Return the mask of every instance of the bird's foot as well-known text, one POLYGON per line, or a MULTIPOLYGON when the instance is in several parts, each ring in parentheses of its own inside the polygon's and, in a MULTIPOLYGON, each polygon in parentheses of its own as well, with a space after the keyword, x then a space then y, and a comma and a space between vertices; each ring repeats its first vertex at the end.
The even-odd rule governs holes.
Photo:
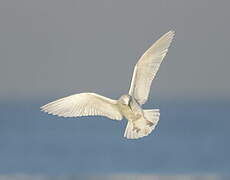
POLYGON ((137 132, 138 133, 141 129, 137 127, 133 127, 133 131, 137 132))

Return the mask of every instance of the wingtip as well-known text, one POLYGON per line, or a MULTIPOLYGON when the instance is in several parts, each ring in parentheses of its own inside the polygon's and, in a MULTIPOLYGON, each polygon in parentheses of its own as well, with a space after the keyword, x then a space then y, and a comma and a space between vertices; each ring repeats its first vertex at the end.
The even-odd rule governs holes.
POLYGON ((44 105, 40 107, 39 106, 40 111, 45 112, 44 106, 46 106, 44 105))
POLYGON ((173 30, 171 30, 164 35, 163 34, 163 38, 165 38, 169 40, 170 42, 171 44, 171 42, 174 38, 175 36, 175 32, 176 34, 175 30, 171 29, 173 30))
POLYGON ((166 33, 168 36, 173 38, 174 37, 176 33, 175 30, 171 29, 168 33, 166 33))
POLYGON ((50 111, 49 113, 46 107, 46 105, 44 105, 39 108, 41 112, 42 112, 46 113, 51 114, 50 111))
POLYGON ((173 29, 169 31, 168 32, 161 36, 159 40, 166 39, 164 40, 169 40, 171 42, 175 35, 175 31, 173 29))
POLYGON ((177 32, 173 29, 172 29, 167 33, 174 34, 177 32))

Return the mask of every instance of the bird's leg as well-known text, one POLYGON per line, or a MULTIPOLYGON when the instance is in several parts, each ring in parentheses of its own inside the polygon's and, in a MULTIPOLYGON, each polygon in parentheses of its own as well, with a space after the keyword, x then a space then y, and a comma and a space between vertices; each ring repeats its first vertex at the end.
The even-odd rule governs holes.
POLYGON ((154 125, 154 123, 152 123, 152 122, 147 120, 147 123, 146 124, 150 127, 154 125))
POLYGON ((140 122, 140 118, 135 118, 137 119, 133 120, 132 124, 133 122, 133 131, 136 131, 138 133, 141 129, 138 125, 139 120, 140 122))
POLYGON ((141 129, 134 126, 133 129, 133 131, 136 131, 138 133, 141 129))

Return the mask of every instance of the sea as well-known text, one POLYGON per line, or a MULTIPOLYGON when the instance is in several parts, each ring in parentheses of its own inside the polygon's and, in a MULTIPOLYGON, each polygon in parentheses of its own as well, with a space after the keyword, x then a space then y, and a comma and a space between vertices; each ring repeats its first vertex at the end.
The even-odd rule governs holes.
POLYGON ((160 108, 161 113, 160 120, 155 130, 147 137, 135 140, 127 140, 123 136, 127 120, 117 121, 102 117, 63 118, 49 115, 40 111, 39 107, 48 102, 46 100, 12 101, 0 101, 0 180, 33 179, 39 180, 62 179, 109 179, 113 180, 122 179, 126 180, 131 179, 156 179, 160 180, 169 179, 186 179, 191 180, 196 179, 211 179, 215 180, 224 179, 230 179, 230 101, 220 100, 207 100, 203 101, 195 100, 182 100, 158 101, 157 104, 151 102, 143 107, 147 109, 160 108))

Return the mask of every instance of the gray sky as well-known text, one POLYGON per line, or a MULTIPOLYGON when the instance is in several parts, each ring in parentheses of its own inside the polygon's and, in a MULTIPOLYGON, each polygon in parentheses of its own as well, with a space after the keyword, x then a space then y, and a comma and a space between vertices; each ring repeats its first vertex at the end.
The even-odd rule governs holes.
POLYGON ((230 66, 229 51, 230 33, 230 1, 226 0, 148 0, 90 0, 0 0, 0 7, 0 95, 0 99, 41 98, 47 97, 54 98, 78 92, 87 91, 97 92, 103 95, 113 95, 114 98, 128 91, 134 65, 142 53, 156 40, 163 34, 173 28, 176 32, 176 37, 152 87, 152 97, 169 98, 230 98, 230 74, 229 70, 230 66))

